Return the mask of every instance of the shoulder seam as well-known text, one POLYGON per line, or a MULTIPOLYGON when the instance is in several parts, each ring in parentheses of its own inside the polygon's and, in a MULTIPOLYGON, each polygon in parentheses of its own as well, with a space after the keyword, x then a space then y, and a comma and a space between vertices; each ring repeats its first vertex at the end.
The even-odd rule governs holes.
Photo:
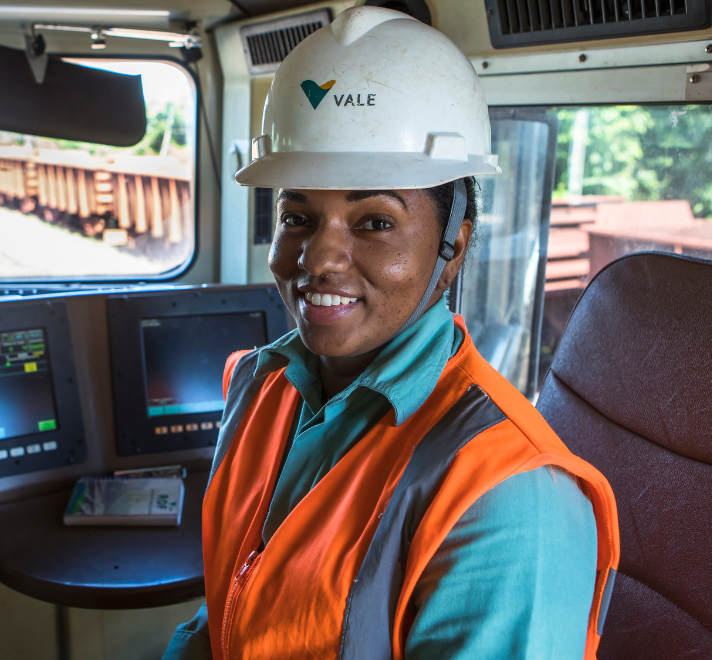
POLYGON ((178 629, 174 631, 174 635, 183 634, 196 636, 206 640, 206 641, 210 642, 210 638, 208 636, 196 631, 178 629))
MULTIPOLYGON (((478 389, 483 392, 502 413, 507 421, 509 421, 526 440, 536 451, 538 454, 542 454, 546 453, 539 448, 525 431, 505 412, 489 394, 489 393, 480 386, 477 381, 467 369, 459 363, 455 366, 465 374, 478 389)), ((532 406, 538 415, 539 413, 534 406, 532 406)), ((500 374, 499 374, 501 378, 505 378, 500 374)))

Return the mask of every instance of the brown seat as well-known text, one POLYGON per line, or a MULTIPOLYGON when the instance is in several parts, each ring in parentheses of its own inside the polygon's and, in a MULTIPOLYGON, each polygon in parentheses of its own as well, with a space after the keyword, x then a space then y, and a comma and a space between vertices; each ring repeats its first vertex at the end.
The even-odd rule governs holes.
POLYGON ((599 660, 712 658, 712 261, 659 253, 636 253, 613 262, 596 275, 577 303, 559 345, 536 406, 571 450, 598 468, 608 478, 617 499, 621 537, 621 559, 598 655, 599 660))

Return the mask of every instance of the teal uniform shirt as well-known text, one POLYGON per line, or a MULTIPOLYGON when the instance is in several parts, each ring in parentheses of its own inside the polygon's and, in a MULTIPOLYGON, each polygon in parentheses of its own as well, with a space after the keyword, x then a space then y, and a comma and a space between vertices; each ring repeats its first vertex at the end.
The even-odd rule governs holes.
POLYGON ((322 391, 318 357, 306 348, 296 330, 263 349, 259 355, 255 376, 260 377, 286 366, 285 376, 300 394, 302 401, 297 413, 296 426, 292 431, 291 444, 273 495, 262 539, 267 542, 295 506, 374 424, 392 408, 395 412, 395 425, 399 426, 418 410, 433 390, 447 361, 463 340, 443 299, 409 329, 387 344, 369 366, 351 385, 322 405, 322 391))
MULTIPOLYGON (((575 479, 560 468, 544 467, 508 478, 481 497, 459 520, 429 563, 416 586, 411 602, 416 617, 405 645, 405 660, 582 659, 584 654, 588 619, 595 583, 597 551, 596 525, 591 503, 580 490, 575 479)), ((261 350, 256 371, 258 376, 286 367, 285 376, 301 395, 288 448, 262 533, 265 545, 296 505, 391 407, 395 411, 395 425, 401 425, 421 406, 433 390, 446 363, 463 341, 443 298, 409 329, 390 342, 355 382, 323 405, 318 357, 305 348, 296 330, 261 350)), ((178 630, 163 660, 202 659, 205 640, 199 640, 204 607, 195 619, 178 630)))

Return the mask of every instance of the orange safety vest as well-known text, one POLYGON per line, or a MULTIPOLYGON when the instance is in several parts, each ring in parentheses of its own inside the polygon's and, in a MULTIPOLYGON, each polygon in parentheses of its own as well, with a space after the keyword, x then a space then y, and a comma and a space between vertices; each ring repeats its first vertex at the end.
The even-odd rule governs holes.
POLYGON ((619 538, 615 500, 608 482, 596 469, 571 453, 528 401, 478 354, 460 316, 454 319, 466 337, 457 354, 448 361, 433 392, 418 411, 399 427, 394 426, 394 411, 389 411, 321 480, 292 511, 260 554, 263 528, 300 395, 280 370, 258 379, 253 376, 259 351, 237 353, 229 358, 225 373, 226 409, 210 482, 203 504, 203 545, 210 638, 214 660, 330 659, 401 660, 413 617, 409 603, 414 587, 426 565, 458 520, 481 495, 512 475, 552 464, 571 472, 592 501, 598 532, 597 578, 588 627, 585 660, 594 660, 619 558, 619 538))

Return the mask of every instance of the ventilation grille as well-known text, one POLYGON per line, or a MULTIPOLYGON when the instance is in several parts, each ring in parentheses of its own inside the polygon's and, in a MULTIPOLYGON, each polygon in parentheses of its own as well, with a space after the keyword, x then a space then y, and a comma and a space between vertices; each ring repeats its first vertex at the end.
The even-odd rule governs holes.
POLYGON ((487 11, 490 34, 493 46, 499 48, 533 45, 540 45, 573 41, 674 32, 710 27, 709 0, 487 0, 487 11))
POLYGON ((305 25, 301 25, 249 36, 246 39, 252 65, 279 64, 294 47, 305 38, 323 26, 321 22, 314 22, 305 25))
POLYGON ((279 65, 294 48, 303 40, 311 34, 331 22, 331 16, 329 10, 319 10, 282 19, 263 23, 249 25, 241 28, 241 36, 250 74, 263 74, 275 72, 279 65))
POLYGON ((254 202, 255 206, 254 213, 254 244, 260 244, 272 243, 272 235, 273 193, 272 188, 255 188, 254 191, 255 198, 254 202))

